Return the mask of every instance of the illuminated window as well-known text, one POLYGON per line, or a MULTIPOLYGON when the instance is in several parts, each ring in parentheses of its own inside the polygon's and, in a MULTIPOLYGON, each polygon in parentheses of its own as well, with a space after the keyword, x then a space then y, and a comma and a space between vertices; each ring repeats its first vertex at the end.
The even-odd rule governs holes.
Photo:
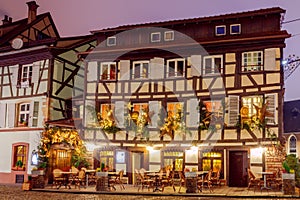
POLYGON ((251 71, 258 71, 263 70, 263 52, 261 51, 255 51, 251 52, 244 52, 242 55, 242 69, 244 72, 251 71))
POLYGON ((116 63, 114 62, 103 62, 105 63, 101 63, 100 68, 100 75, 101 75, 100 79, 103 80, 115 80, 116 78, 116 63))
POLYGON ((168 166, 171 168, 169 169, 174 169, 176 171, 182 171, 183 169, 183 152, 179 151, 167 151, 163 153, 164 159, 163 166, 168 166))
POLYGON ((209 74, 222 73, 223 67, 223 60, 222 55, 216 55, 214 56, 205 56, 203 62, 204 62, 203 66, 203 74, 209 74))
POLYGON ((246 117, 250 117, 254 116, 258 114, 256 109, 255 106, 257 106, 261 108, 263 99, 262 100, 262 96, 249 96, 247 97, 242 97, 242 106, 247 108, 247 113, 241 113, 244 115, 249 115, 247 116, 243 116, 246 117))
POLYGON ((100 164, 99 168, 102 164, 103 165, 108 168, 109 171, 113 171, 114 167, 114 152, 109 150, 105 151, 101 151, 99 152, 100 158, 100 164))
POLYGON ((204 101, 204 104, 207 110, 207 112, 212 113, 219 115, 221 115, 222 112, 223 114, 223 109, 222 102, 220 101, 204 101))
POLYGON ((114 105, 112 104, 101 104, 100 109, 101 116, 104 120, 105 119, 112 117, 114 112, 114 105))
POLYGON ((176 117, 176 114, 181 113, 182 113, 183 107, 183 103, 179 102, 175 102, 177 103, 168 103, 167 106, 168 117, 176 117))
POLYGON ((133 62, 132 78, 134 79, 139 78, 148 78, 149 74, 149 61, 137 61, 133 62))
POLYGON ((217 171, 222 169, 222 153, 213 151, 209 152, 203 152, 202 155, 202 169, 205 171, 207 171, 211 169, 214 171, 212 172, 217 172, 217 171))
POLYGON ((27 154, 28 145, 23 145, 24 144, 20 145, 13 145, 13 169, 20 170, 25 170, 25 168, 27 161, 27 154))
POLYGON ((166 41, 170 41, 174 40, 174 31, 167 31, 165 32, 164 33, 164 40, 166 41))
POLYGON ((167 61, 167 77, 180 77, 184 76, 185 68, 185 59, 181 58, 177 59, 172 59, 167 61))

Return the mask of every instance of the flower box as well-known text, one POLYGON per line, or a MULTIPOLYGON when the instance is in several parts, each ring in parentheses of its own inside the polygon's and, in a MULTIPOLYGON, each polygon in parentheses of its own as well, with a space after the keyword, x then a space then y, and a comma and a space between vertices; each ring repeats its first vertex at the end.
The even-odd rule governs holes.
POLYGON ((99 177, 107 177, 108 176, 108 172, 96 172, 96 176, 99 177))
POLYGON ((45 175, 45 171, 43 170, 32 170, 31 173, 33 175, 45 175))
POLYGON ((295 174, 289 173, 282 173, 282 190, 283 194, 288 195, 294 195, 295 193, 295 174))

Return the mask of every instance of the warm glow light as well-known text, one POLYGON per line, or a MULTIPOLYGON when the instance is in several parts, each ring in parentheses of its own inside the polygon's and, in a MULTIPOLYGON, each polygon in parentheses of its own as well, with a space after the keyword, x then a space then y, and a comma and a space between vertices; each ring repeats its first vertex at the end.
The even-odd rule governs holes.
POLYGON ((85 145, 87 150, 89 151, 93 151, 96 147, 96 145, 91 143, 88 143, 85 145))
POLYGON ((153 147, 152 146, 148 146, 145 148, 149 151, 153 151, 153 147))
POLYGON ((193 151, 198 151, 198 146, 191 146, 190 150, 191 149, 193 151))

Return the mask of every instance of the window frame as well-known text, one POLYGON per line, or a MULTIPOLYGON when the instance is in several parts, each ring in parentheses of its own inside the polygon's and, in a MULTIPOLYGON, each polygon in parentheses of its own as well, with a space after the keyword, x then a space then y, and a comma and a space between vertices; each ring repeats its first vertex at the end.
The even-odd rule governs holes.
POLYGON ((12 170, 22 171, 26 171, 25 170, 27 166, 28 156, 29 144, 27 143, 14 143, 12 146, 12 167, 11 165, 12 170), (21 160, 23 164, 23 166, 21 168, 16 166, 18 160, 20 160, 20 156, 22 158, 21 160), (18 147, 23 147, 24 151, 25 152, 19 153, 18 151, 18 147))
POLYGON ((161 40, 161 33, 159 32, 152 32, 151 35, 151 42, 153 43, 162 41, 161 40), (154 39, 155 35, 159 36, 158 37, 158 39, 154 39))
POLYGON ((117 76, 117 63, 115 62, 100 62, 99 67, 100 65, 100 80, 105 81, 115 81, 117 76), (113 76, 113 73, 111 73, 111 65, 114 65, 115 67, 115 71, 113 76), (104 65, 107 65, 108 66, 107 71, 107 72, 108 73, 104 74, 104 65), (106 78, 103 78, 103 77, 105 74, 106 78))
POLYGON ((234 35, 241 34, 241 24, 231 24, 230 27, 230 35, 234 35), (233 32, 232 28, 236 26, 240 27, 239 28, 239 31, 237 32, 233 32))
POLYGON ((27 65, 22 65, 21 68, 20 83, 20 87, 22 88, 26 88, 30 86, 28 85, 30 85, 32 81, 33 69, 33 64, 25 64, 27 65), (26 72, 25 70, 26 68, 26 72))
POLYGON ((105 109, 105 107, 111 108, 110 109, 110 111, 111 109, 114 115, 115 108, 115 104, 105 103, 102 104, 100 104, 100 112, 101 116, 103 119, 107 119, 108 117, 107 115, 108 111, 103 109, 105 109))
POLYGON ((253 104, 257 105, 257 106, 261 107, 263 103, 263 95, 253 95, 249 96, 245 96, 241 97, 242 107, 247 106, 248 108, 248 116, 246 117, 250 117, 253 116, 257 114, 257 112, 253 104), (251 99, 251 102, 249 103, 245 103, 246 99, 251 99), (259 101, 255 102, 254 99, 255 98, 261 99, 259 101), (259 103, 259 105, 256 104, 259 103))
POLYGON ((215 27, 215 35, 218 36, 222 36, 226 35, 226 25, 218 25, 216 26, 215 27), (220 33, 219 35, 218 30, 220 28, 224 28, 224 33, 220 33))
POLYGON ((109 46, 116 46, 116 36, 110 36, 112 37, 107 37, 106 41, 106 45, 109 46))
POLYGON ((30 103, 27 102, 23 102, 18 104, 18 126, 28 126, 29 122, 31 108, 29 107, 31 107, 30 103), (25 106, 25 110, 22 110, 22 106, 25 106), (21 116, 21 115, 23 115, 26 117, 22 119, 21 116))
POLYGON ((131 79, 145 79, 149 78, 150 74, 150 62, 146 60, 142 60, 140 61, 133 61, 132 64, 131 79), (135 74, 136 70, 136 66, 134 65, 139 64, 140 64, 139 77, 136 77, 136 72, 135 74), (145 75, 145 77, 143 77, 144 73, 143 74, 143 69, 145 69, 146 67, 147 71, 145 75), (144 66, 146 64, 149 66, 144 66))
POLYGON ((205 56, 204 55, 203 60, 202 75, 213 75, 219 73, 223 73, 223 55, 211 55, 209 56, 205 56), (212 72, 208 73, 205 71, 207 71, 206 66, 206 61, 207 59, 211 59, 211 69, 210 71, 212 72), (217 69, 216 70, 215 60, 216 58, 220 58, 221 60, 220 64, 222 65, 217 67, 219 68, 217 69))
POLYGON ((167 71, 166 76, 169 77, 183 77, 185 76, 186 60, 185 58, 173 58, 175 59, 171 59, 167 60, 167 71), (183 61, 183 70, 181 74, 181 76, 178 72, 178 63, 179 61, 183 61), (171 74, 170 69, 170 62, 175 62, 174 69, 174 75, 169 75, 171 74))
POLYGON ((242 66, 242 72, 248 72, 263 71, 264 69, 264 56, 263 51, 249 51, 247 52, 242 52, 242 63, 241 68, 242 66), (256 56, 255 58, 254 54, 257 53, 257 63, 255 63, 256 56), (250 65, 248 65, 248 60, 249 54, 250 56, 250 65), (259 60, 260 57, 260 61, 259 60), (245 62, 246 60, 247 62, 245 62), (260 64, 258 63, 260 62, 260 64), (259 55, 260 53, 260 56, 259 55))
POLYGON ((164 41, 173 41, 174 39, 174 31, 165 31, 164 34, 164 41), (167 36, 169 34, 171 34, 171 38, 168 39, 167 36))
POLYGON ((295 154, 297 157, 297 137, 294 135, 290 135, 288 139, 288 150, 289 154, 295 154), (295 147, 293 148, 291 148, 291 139, 293 139, 294 137, 295 141, 294 139, 295 145, 295 147), (294 151, 291 151, 292 150, 294 151))

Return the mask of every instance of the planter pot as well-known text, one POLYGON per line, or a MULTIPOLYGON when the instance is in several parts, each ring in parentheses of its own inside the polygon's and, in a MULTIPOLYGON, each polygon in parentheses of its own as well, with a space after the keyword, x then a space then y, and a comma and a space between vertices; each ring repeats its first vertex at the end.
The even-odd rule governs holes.
POLYGON ((283 173, 282 174, 282 190, 283 194, 288 195, 294 195, 295 193, 295 174, 283 173))
POLYGON ((32 170, 31 173, 33 175, 45 175, 45 171, 43 170, 32 170))
POLYGON ((99 177, 107 177, 108 176, 108 172, 96 172, 96 176, 99 177))
POLYGON ((22 185, 22 190, 27 191, 31 190, 32 188, 32 184, 29 182, 24 182, 22 185))

